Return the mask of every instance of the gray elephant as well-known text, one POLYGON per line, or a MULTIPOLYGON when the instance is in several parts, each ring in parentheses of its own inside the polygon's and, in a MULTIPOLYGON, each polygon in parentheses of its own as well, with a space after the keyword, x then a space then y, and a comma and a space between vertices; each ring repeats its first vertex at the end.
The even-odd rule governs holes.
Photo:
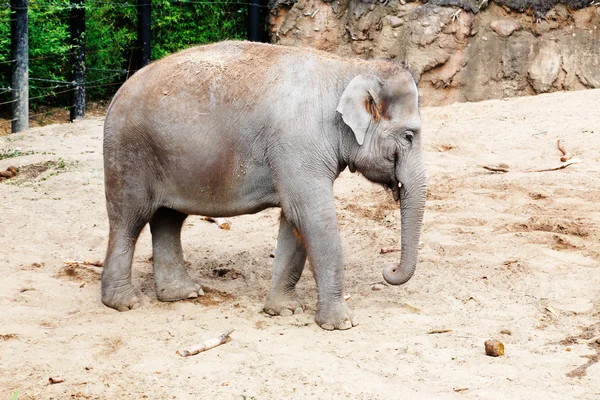
POLYGON ((104 128, 104 157, 105 185, 110 231, 102 278, 102 300, 105 305, 123 312, 141 305, 131 283, 131 265, 136 241, 143 227, 150 222, 156 291, 159 301, 173 301, 202 295, 202 289, 185 271, 180 235, 182 224, 189 214, 223 217, 254 213, 274 206, 282 209, 270 292, 264 310, 274 315, 291 315, 304 309, 294 290, 308 258, 313 267, 318 291, 316 322, 323 329, 349 329, 358 322, 343 299, 343 255, 334 206, 333 182, 345 168, 362 173, 369 180, 388 187, 401 207, 401 257, 399 265, 384 267, 383 277, 394 286, 409 281, 415 269, 426 196, 426 178, 422 150, 417 85, 409 72, 400 63, 346 59, 313 50, 244 42, 225 42, 192 48, 159 60, 138 72, 121 87, 109 107, 104 128))

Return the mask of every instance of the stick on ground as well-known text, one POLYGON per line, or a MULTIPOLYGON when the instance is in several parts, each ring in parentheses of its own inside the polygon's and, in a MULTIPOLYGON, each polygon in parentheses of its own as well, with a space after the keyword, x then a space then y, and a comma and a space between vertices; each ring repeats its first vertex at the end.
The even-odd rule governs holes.
POLYGON ((223 218, 203 217, 204 220, 213 222, 217 224, 218 225, 220 229, 229 230, 231 226, 229 221, 227 219, 223 218))
POLYGON ((506 168, 502 167, 486 166, 481 166, 485 169, 494 172, 501 172, 505 173, 510 171, 506 168))
POLYGON ((563 162, 565 162, 572 158, 572 155, 567 151, 565 149, 562 144, 560 139, 558 140, 557 141, 557 146, 562 155, 560 159, 563 162))
POLYGON ((525 172, 540 172, 553 171, 563 169, 573 164, 580 163, 582 162, 582 160, 577 158, 572 158, 554 167, 544 169, 534 170, 529 170, 525 172))
POLYGON ((231 329, 223 334, 217 337, 209 339, 198 345, 194 345, 187 349, 179 349, 175 352, 179 355, 183 357, 188 357, 213 348, 223 344, 227 342, 231 334, 236 329, 231 329))

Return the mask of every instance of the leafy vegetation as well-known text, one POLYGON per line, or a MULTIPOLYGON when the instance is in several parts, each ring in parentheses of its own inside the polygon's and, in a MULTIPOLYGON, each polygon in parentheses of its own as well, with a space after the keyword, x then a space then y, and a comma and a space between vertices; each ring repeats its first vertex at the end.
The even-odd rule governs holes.
MULTIPOLYGON (((137 12, 135 0, 85 0, 86 16, 86 91, 89 100, 109 98, 128 76, 129 70, 135 67, 137 44, 137 12)), ((217 2, 205 0, 152 0, 152 60, 158 59, 170 53, 198 44, 203 44, 228 39, 242 39, 246 38, 247 8, 245 0, 222 0, 217 2)), ((30 103, 33 109, 40 105, 70 105, 71 97, 69 82, 71 78, 72 56, 73 48, 70 41, 69 26, 71 7, 68 0, 29 0, 29 11, 30 103)), ((0 104, 11 100, 9 88, 11 76, 10 25, 11 12, 7 5, 1 4, 0 9, 0 104)), ((0 105, 0 111, 6 116, 10 115, 10 105, 0 105)))
POLYGON ((1 150, 0 151, 0 160, 12 158, 29 155, 34 154, 34 152, 32 151, 27 151, 23 152, 18 149, 3 149, 1 150))

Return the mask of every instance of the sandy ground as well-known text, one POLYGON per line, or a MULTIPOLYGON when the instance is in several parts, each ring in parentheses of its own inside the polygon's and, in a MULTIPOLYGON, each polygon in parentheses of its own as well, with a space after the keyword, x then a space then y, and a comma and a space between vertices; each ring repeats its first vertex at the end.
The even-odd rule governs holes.
POLYGON ((389 194, 358 176, 345 172, 336 183, 338 212, 347 265, 345 287, 361 325, 349 331, 326 332, 313 323, 317 289, 307 268, 298 289, 309 311, 293 317, 269 317, 260 311, 269 286, 272 250, 276 239, 278 210, 270 210, 254 215, 231 218, 231 231, 224 231, 198 217, 189 218, 182 237, 191 274, 201 282, 207 294, 202 298, 172 303, 157 302, 151 272, 150 235, 146 227, 139 241, 134 262, 134 284, 144 301, 142 308, 122 314, 103 306, 100 300, 100 268, 81 262, 104 258, 107 236, 102 169, 102 119, 33 129, 24 134, 0 137, 0 152, 19 149, 21 156, 0 161, 2 171, 10 165, 22 166, 19 176, 0 184, 0 398, 43 399, 405 399, 598 399, 600 395, 600 263, 600 90, 422 109, 430 185, 419 266, 413 279, 401 288, 382 284, 381 267, 400 258, 398 253, 379 254, 380 248, 399 245, 399 213, 389 194), (235 327, 230 343, 193 357, 182 359, 174 351, 217 335, 235 327), (560 164, 556 139, 584 162, 559 171, 528 173, 524 170, 549 167, 560 164), (497 338, 505 344, 506 354, 495 359, 484 354, 484 340, 497 338), (480 165, 496 165, 506 163, 512 171, 505 174, 487 172, 480 165), (65 379, 63 383, 49 384, 49 377, 65 379))

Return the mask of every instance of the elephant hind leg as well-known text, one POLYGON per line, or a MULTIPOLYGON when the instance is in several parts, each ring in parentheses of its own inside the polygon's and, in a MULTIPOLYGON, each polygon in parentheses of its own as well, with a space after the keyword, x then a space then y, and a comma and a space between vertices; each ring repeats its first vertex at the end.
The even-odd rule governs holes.
POLYGON ((150 226, 152 235, 154 276, 157 298, 162 301, 174 301, 189 298, 194 298, 204 294, 199 284, 190 277, 185 267, 181 242, 181 229, 187 215, 165 207, 158 209, 150 221, 150 226))
POLYGON ((132 204, 140 204, 132 201, 126 202, 119 202, 120 206, 116 206, 114 202, 108 201, 108 211, 110 227, 108 247, 102 274, 102 300, 105 305, 120 311, 126 311, 140 307, 140 300, 135 293, 131 280, 131 267, 136 243, 141 231, 152 215, 152 209, 132 209, 132 204))
POLYGON ((268 314, 286 316, 302 313, 304 308, 296 293, 295 287, 301 276, 306 262, 306 252, 299 233, 292 223, 287 220, 286 216, 282 212, 280 221, 280 225, 273 269, 273 275, 270 293, 265 304, 264 309, 268 314))

